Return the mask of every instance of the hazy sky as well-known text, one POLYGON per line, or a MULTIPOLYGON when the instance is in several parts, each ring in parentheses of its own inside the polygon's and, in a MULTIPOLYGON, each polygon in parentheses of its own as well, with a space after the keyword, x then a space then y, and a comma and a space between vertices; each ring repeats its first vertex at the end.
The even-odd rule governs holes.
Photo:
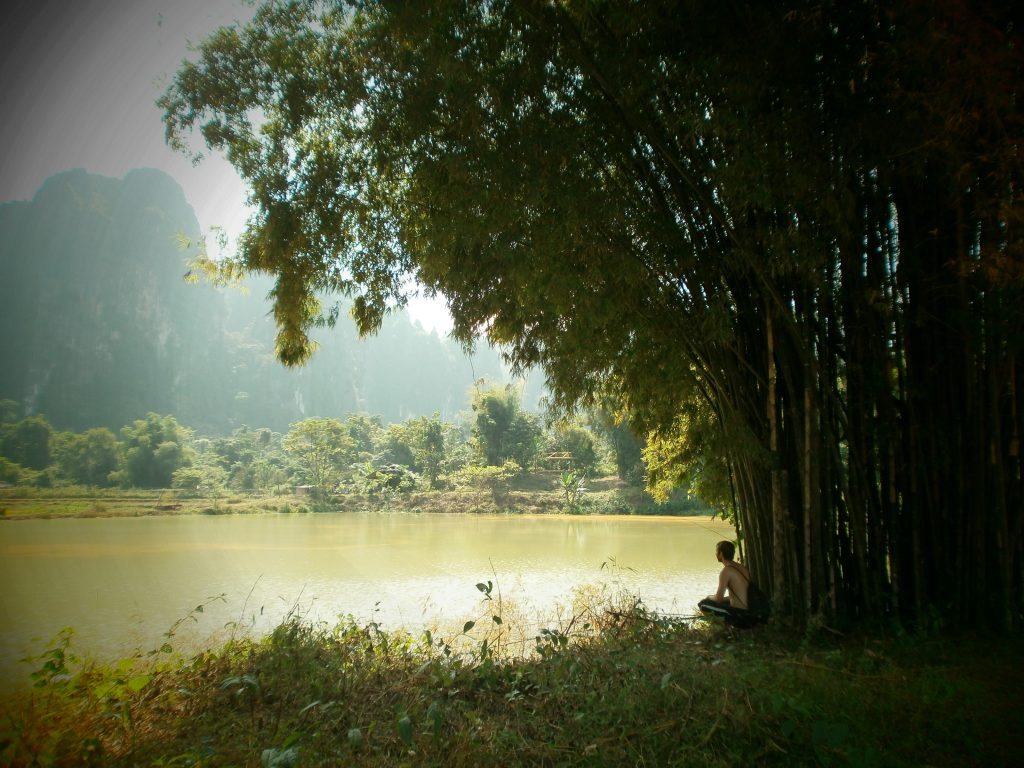
POLYGON ((0 200, 29 199, 46 178, 62 170, 79 167, 102 175, 121 177, 132 168, 147 166, 168 171, 182 186, 204 229, 216 223, 236 231, 244 217, 245 189, 231 167, 218 157, 210 157, 197 167, 165 146, 160 111, 153 102, 163 90, 162 84, 188 54, 187 43, 252 11, 235 0, 4 0, 0 28, 0 103, 4 112, 0 132, 0 200))
MULTIPOLYGON (((183 59, 189 56, 188 41, 197 42, 218 26, 249 17, 253 10, 240 0, 3 0, 0 4, 0 202, 31 199, 46 177, 74 167, 118 179, 135 167, 154 167, 167 172, 180 183, 204 230, 216 224, 235 234, 245 220, 245 188, 232 167, 219 157, 209 155, 197 166, 165 146, 161 112, 154 103, 183 59)), ((415 302, 410 311, 428 327, 447 328, 449 322, 442 308, 427 302, 415 302)))

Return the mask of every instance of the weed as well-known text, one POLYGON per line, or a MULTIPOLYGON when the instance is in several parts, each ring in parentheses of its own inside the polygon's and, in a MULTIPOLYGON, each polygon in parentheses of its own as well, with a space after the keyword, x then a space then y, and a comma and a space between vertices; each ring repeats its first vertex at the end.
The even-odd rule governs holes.
POLYGON ((931 637, 915 646, 878 638, 794 637, 769 625, 742 633, 706 622, 673 621, 647 611, 638 596, 601 589, 577 593, 568 612, 534 633, 524 649, 513 632, 516 624, 494 578, 476 583, 481 610, 446 636, 430 630, 417 637, 342 616, 334 625, 305 621, 296 609, 265 638, 233 638, 219 650, 184 659, 158 650, 145 667, 122 662, 104 668, 80 665, 71 653, 71 631, 62 632, 37 659, 40 687, 5 709, 0 760, 5 764, 201 765, 483 765, 892 765, 1008 764, 1019 753, 1021 726, 1019 639, 998 644, 931 637))

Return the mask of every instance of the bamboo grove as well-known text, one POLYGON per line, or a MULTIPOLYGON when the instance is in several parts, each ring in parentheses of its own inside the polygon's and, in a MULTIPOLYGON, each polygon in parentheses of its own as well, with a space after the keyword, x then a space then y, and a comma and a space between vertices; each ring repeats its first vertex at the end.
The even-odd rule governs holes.
POLYGON ((467 341, 480 333, 504 345, 513 364, 544 366, 554 395, 564 406, 610 397, 647 436, 651 485, 686 477, 734 515, 749 564, 774 597, 779 614, 799 623, 929 619, 1019 627, 1023 592, 1020 358, 1024 338, 1021 182, 1021 37, 1012 12, 995 4, 952 2, 733 3, 526 1, 264 5, 246 27, 218 32, 182 68, 162 100, 170 143, 183 148, 196 127, 212 150, 225 152, 248 183, 256 213, 232 268, 276 273, 281 359, 297 363, 306 353, 318 295, 334 290, 356 296, 356 322, 371 332, 410 275, 448 297, 458 336, 467 341))

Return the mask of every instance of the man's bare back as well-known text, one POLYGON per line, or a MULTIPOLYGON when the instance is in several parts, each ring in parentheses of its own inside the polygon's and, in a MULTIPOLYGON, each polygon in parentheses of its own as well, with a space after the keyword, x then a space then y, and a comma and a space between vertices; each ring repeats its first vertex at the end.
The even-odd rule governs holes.
POLYGON ((720 602, 726 602, 732 607, 744 609, 748 609, 748 587, 750 580, 749 572, 745 566, 730 560, 725 560, 719 578, 719 587, 714 599, 720 602))

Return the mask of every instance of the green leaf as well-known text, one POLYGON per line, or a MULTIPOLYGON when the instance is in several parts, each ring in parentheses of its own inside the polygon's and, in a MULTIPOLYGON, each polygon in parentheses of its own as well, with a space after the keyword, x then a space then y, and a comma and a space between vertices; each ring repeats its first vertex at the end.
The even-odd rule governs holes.
POLYGON ((138 675, 131 678, 126 682, 129 689, 136 693, 140 692, 144 688, 151 682, 151 677, 148 675, 138 675))
POLYGON ((397 726, 400 737, 405 744, 411 747, 413 743, 412 723, 408 715, 403 715, 397 722, 397 726))
POLYGON ((358 728, 353 728, 348 731, 347 738, 350 745, 354 748, 359 748, 363 742, 363 738, 361 730, 358 728))
POLYGON ((442 715, 441 706, 436 700, 429 705, 426 715, 432 721, 432 729, 434 739, 439 739, 441 733, 442 715))
POLYGON ((475 621, 470 620, 466 622, 463 629, 463 633, 468 633, 475 625, 475 621))
POLYGON ((502 618, 497 615, 493 615, 492 618, 493 622, 497 625, 502 625, 502 618))
POLYGON ((94 687, 93 692, 97 699, 104 699, 113 692, 116 687, 116 683, 112 681, 106 681, 94 687))

